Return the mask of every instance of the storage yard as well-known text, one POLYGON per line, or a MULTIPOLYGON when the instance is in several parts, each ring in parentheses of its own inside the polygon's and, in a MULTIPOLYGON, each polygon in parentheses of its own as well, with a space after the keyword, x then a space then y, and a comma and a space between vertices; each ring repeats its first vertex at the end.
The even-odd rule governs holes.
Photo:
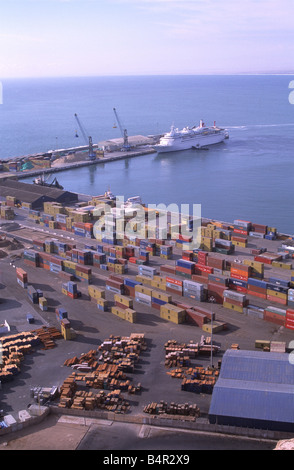
MULTIPOLYGON (((114 214, 117 209, 114 200, 99 195, 83 202, 71 201, 65 192, 58 193, 58 202, 46 199, 37 207, 45 193, 27 202, 24 187, 15 183, 9 194, 2 192, 0 231, 3 240, 15 240, 14 247, 8 246, 0 261, 1 265, 0 343, 2 348, 0 404, 4 414, 0 434, 9 428, 9 419, 32 404, 50 406, 54 413, 104 417, 116 416, 155 420, 166 419, 172 425, 195 426, 199 423, 215 426, 221 408, 214 391, 223 384, 222 361, 226 354, 241 354, 249 351, 257 355, 261 369, 272 358, 281 357, 290 365, 294 324, 294 276, 292 266, 293 238, 279 233, 277 228, 241 220, 225 223, 214 220, 201 219, 201 246, 191 251, 186 229, 191 227, 189 220, 181 219, 178 232, 169 222, 165 239, 160 238, 158 228, 147 225, 149 209, 145 206, 144 238, 136 236, 142 228, 128 211, 124 210, 124 218, 115 219, 115 238, 110 237, 110 232, 95 233, 95 223, 101 221, 96 209, 106 204, 114 214), (127 223, 131 223, 136 235, 127 237, 124 231, 127 223), (213 396, 214 410, 210 417, 210 407, 213 396)), ((292 432, 293 423, 284 423, 284 416, 260 416, 252 403, 248 420, 257 420, 252 427, 263 429, 263 422, 274 419, 273 431, 292 432)), ((241 408, 223 424, 243 427, 244 420, 241 408)), ((271 371, 271 376, 263 379, 273 384, 275 373, 271 371)), ((293 378, 288 378, 287 388, 293 390, 293 378)))

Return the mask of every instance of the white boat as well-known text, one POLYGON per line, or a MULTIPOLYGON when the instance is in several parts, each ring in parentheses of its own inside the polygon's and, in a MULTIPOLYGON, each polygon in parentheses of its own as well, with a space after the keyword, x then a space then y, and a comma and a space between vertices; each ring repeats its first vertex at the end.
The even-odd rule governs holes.
POLYGON ((185 150, 193 148, 199 149, 204 147, 222 142, 229 137, 227 130, 216 126, 215 121, 213 126, 207 127, 201 119, 199 126, 189 127, 184 128, 181 130, 172 126, 170 131, 160 138, 159 143, 153 147, 158 153, 185 150))

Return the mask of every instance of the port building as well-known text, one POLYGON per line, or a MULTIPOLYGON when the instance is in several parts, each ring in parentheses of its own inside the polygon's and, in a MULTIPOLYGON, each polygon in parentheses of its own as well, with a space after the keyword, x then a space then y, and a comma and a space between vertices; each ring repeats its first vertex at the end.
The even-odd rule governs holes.
MULTIPOLYGON (((130 146, 134 149, 137 147, 144 146, 151 146, 155 144, 159 139, 159 136, 149 136, 137 135, 135 136, 129 136, 128 138, 128 142, 130 146)), ((124 142, 123 138, 118 138, 114 139, 111 139, 99 142, 98 147, 103 149, 107 151, 118 151, 122 149, 124 142)))
POLYGON ((294 432, 294 363, 292 353, 253 351, 246 351, 230 349, 225 352, 222 360, 220 374, 213 391, 209 412, 209 423, 215 424, 262 429, 274 431, 294 432))
POLYGON ((63 204, 69 204, 78 202, 78 195, 72 192, 66 191, 56 188, 20 182, 12 179, 8 179, 0 181, 0 198, 5 200, 7 197, 14 197, 16 203, 25 204, 29 205, 31 209, 35 210, 42 209, 44 202, 55 202, 63 204))

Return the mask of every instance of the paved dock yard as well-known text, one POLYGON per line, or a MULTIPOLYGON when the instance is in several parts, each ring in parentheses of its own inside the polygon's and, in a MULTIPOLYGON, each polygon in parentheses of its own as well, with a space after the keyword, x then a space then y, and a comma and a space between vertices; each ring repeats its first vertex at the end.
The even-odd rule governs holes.
MULTIPOLYGON (((147 403, 165 401, 179 403, 197 404, 203 416, 206 416, 209 410, 211 395, 194 393, 181 390, 181 379, 174 379, 169 376, 165 364, 164 344, 171 339, 186 343, 192 340, 199 343, 201 336, 211 336, 198 327, 185 324, 175 324, 161 319, 158 310, 145 306, 134 301, 134 308, 137 312, 137 322, 132 324, 117 317, 110 312, 100 312, 87 295, 88 288, 86 284, 78 281, 78 287, 83 297, 74 300, 63 295, 61 291, 62 280, 53 272, 25 265, 21 255, 22 249, 18 251, 11 251, 9 255, 0 259, 1 286, 0 324, 7 320, 11 328, 10 334, 39 328, 43 325, 60 327, 55 317, 55 307, 62 306, 67 310, 70 322, 77 335, 75 339, 68 341, 61 339, 56 340, 56 347, 49 350, 43 350, 39 347, 33 352, 25 356, 20 373, 10 382, 2 384, 0 407, 7 414, 16 414, 19 410, 26 409, 33 401, 30 395, 30 388, 38 386, 45 387, 60 386, 73 370, 63 365, 65 360, 97 348, 109 335, 128 336, 134 332, 145 334, 148 349, 140 354, 140 359, 134 373, 127 374, 133 385, 140 383, 142 387, 141 392, 132 395, 124 394, 130 405, 130 414, 144 416, 143 409, 147 403), (28 274, 29 283, 42 290, 48 301, 48 311, 43 312, 29 301, 26 290, 17 284, 15 267, 22 267, 28 274), (26 320, 26 313, 33 313, 36 323, 31 325, 26 320)), ((216 320, 225 322, 228 326, 227 330, 213 334, 213 339, 221 348, 219 354, 213 357, 213 363, 216 368, 223 354, 234 343, 238 343, 240 349, 255 350, 255 339, 285 342, 287 346, 293 338, 292 331, 278 325, 229 310, 218 304, 201 303, 202 307, 212 309, 216 315, 216 320)), ((84 248, 85 239, 60 230, 43 229, 26 218, 26 210, 15 209, 16 216, 14 221, 1 221, 0 226, 0 234, 7 233, 7 237, 14 237, 22 242, 24 248, 32 248, 31 240, 35 238, 42 240, 54 238, 75 243, 78 248, 84 248)), ((247 248, 237 248, 231 258, 241 260, 246 257, 252 248, 263 247, 274 253, 281 244, 281 240, 272 241, 264 239, 251 238, 247 248)), ((108 275, 105 271, 92 267, 93 285, 104 286, 108 275)), ((191 361, 192 366, 210 367, 211 356, 199 356, 191 361)), ((269 268, 272 276, 289 279, 289 272, 265 265, 265 278, 269 268)), ((157 256, 150 258, 150 264, 158 267, 162 264, 173 264, 175 260, 164 260, 157 256)), ((269 301, 249 296, 251 304, 263 307, 269 305, 269 301)), ((138 272, 137 266, 129 264, 127 277, 135 278, 138 272)), ((114 295, 106 290, 106 298, 111 304, 114 295)), ((186 302, 183 297, 177 299, 186 302)), ((187 299, 187 303, 192 303, 191 299, 187 299)), ((177 256, 177 248, 173 251, 177 256)))

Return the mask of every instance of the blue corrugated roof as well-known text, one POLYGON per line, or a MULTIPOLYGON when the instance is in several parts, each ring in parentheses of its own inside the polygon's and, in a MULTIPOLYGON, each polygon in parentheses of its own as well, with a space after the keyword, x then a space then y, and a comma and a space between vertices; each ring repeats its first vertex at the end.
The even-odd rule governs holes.
POLYGON ((257 351, 227 350, 223 358, 220 376, 221 378, 241 380, 259 381, 262 382, 288 384, 294 384, 294 365, 290 363, 288 354, 284 353, 278 353, 257 351))
POLYGON ((246 381, 242 382, 231 379, 218 379, 213 391, 209 414, 213 415, 261 420, 294 423, 294 385, 289 385, 265 384, 261 382, 250 382, 246 381))
POLYGON ((220 375, 214 388, 209 413, 211 415, 243 418, 290 423, 294 423, 294 367, 289 360, 289 354, 283 353, 275 353, 256 351, 228 350, 223 357, 220 375))

